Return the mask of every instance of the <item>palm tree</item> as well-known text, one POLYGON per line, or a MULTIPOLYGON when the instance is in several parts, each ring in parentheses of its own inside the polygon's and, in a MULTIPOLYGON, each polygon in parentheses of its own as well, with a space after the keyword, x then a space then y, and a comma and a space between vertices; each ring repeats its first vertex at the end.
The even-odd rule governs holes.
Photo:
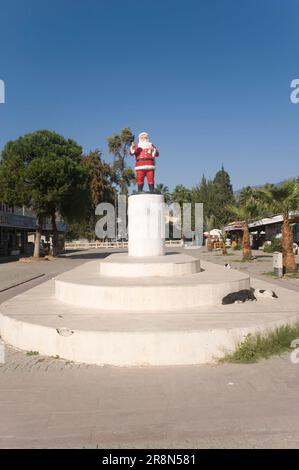
MULTIPOLYGON (((182 185, 177 185, 174 190, 170 196, 170 202, 172 203, 176 203, 180 205, 181 223, 181 233, 183 237, 184 227, 188 225, 188 221, 185 225, 184 215, 185 216, 183 208, 183 204, 186 203, 190 203, 191 201, 191 190, 182 185)), ((186 231, 189 232, 189 230, 186 231)))
POLYGON ((298 179, 296 179, 285 181, 281 186, 268 185, 256 191, 256 193, 264 207, 268 215, 278 214, 282 214, 283 218, 282 231, 282 244, 283 262, 284 272, 296 272, 296 265, 295 256, 293 252, 293 233, 289 221, 289 212, 298 210, 299 206, 299 188, 298 179))
POLYGON ((238 221, 242 221, 243 225, 243 234, 242 241, 243 259, 244 261, 252 259, 252 253, 250 243, 250 237, 248 224, 259 216, 260 212, 258 204, 254 201, 247 201, 244 205, 240 206, 228 206, 228 210, 235 216, 238 221))
POLYGON ((227 241, 228 234, 225 230, 224 226, 221 227, 220 237, 222 244, 222 255, 226 255, 228 254, 227 251, 226 241, 227 241))
POLYGON ((182 185, 177 185, 174 190, 171 197, 172 201, 172 202, 176 202, 181 204, 184 203, 191 202, 191 190, 182 185))
POLYGON ((239 194, 238 199, 238 204, 241 206, 245 204, 246 204, 246 202, 252 198, 254 189, 252 187, 248 186, 244 187, 243 187, 239 194))
POLYGON ((170 196, 169 187, 161 183, 156 185, 156 193, 159 194, 163 195, 166 203, 168 203, 170 200, 170 196))
POLYGON ((215 218, 213 214, 209 215, 211 216, 206 216, 204 219, 204 230, 208 232, 208 240, 207 245, 208 251, 212 251, 211 238, 210 232, 214 227, 215 222, 215 218))

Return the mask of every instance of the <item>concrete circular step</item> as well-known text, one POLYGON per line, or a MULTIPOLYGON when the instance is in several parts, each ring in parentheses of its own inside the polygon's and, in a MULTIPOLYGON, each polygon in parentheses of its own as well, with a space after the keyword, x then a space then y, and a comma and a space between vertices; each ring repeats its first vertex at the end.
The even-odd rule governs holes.
MULTIPOLYGON (((102 365, 129 366, 196 364, 211 363, 224 355, 226 351, 233 351, 238 343, 244 340, 246 335, 274 329, 281 325, 298 323, 299 315, 297 306, 299 302, 299 293, 253 278, 253 287, 265 289, 275 289, 279 299, 260 299, 256 302, 248 302, 244 304, 222 305, 198 308, 191 310, 186 309, 176 312, 172 311, 150 315, 145 312, 126 313, 121 311, 107 312, 84 308, 59 302, 55 297, 55 280, 49 280, 0 305, 0 332, 2 340, 17 348, 30 351, 38 351, 39 354, 63 358, 68 360, 102 365)), ((208 263, 202 263, 208 271, 208 263)))
POLYGON ((126 312, 133 312, 144 311, 158 313, 170 310, 174 311, 197 307, 220 304, 224 296, 231 292, 250 288, 250 280, 248 275, 235 270, 228 270, 220 266, 211 263, 209 268, 193 274, 182 276, 129 278, 100 276, 98 272, 98 261, 92 261, 59 276, 55 279, 55 296, 60 301, 86 308, 110 311, 116 310, 126 312))
POLYGON ((115 277, 149 277, 153 276, 157 277, 190 275, 195 273, 200 272, 200 259, 187 255, 179 253, 173 253, 169 252, 162 256, 150 257, 134 257, 130 256, 126 253, 118 253, 112 254, 99 263, 99 271, 102 276, 115 277))

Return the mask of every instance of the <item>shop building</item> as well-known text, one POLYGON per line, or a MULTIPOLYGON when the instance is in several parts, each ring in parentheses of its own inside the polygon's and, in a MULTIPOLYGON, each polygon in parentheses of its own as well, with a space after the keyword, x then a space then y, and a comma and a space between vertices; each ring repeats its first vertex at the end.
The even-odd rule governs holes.
MULTIPOLYGON (((4 257, 18 255, 32 254, 36 225, 36 218, 32 212, 25 208, 12 208, 0 202, 0 257, 4 257)), ((51 244, 52 228, 50 221, 46 219, 43 229, 43 239, 51 244)), ((67 230, 67 225, 62 221, 58 221, 57 224, 60 240, 67 230)))
MULTIPOLYGON (((271 241, 273 237, 281 236, 282 231, 283 215, 277 215, 275 216, 261 219, 248 224, 249 230, 251 237, 251 244, 254 249, 257 249, 262 246, 266 241, 271 241)), ((243 233, 243 225, 242 220, 228 224, 224 230, 228 232, 231 239, 241 242, 243 233)), ((299 212, 289 212, 289 221, 292 228, 294 244, 295 243, 299 244, 299 212)))

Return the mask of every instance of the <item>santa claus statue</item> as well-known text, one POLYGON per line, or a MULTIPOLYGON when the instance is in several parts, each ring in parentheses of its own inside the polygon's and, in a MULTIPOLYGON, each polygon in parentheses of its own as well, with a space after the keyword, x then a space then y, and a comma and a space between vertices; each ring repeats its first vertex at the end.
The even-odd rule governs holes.
POLYGON ((138 188, 138 192, 143 191, 144 181, 146 176, 149 188, 150 193, 154 192, 154 185, 155 163, 155 158, 160 155, 157 149, 149 140, 149 136, 147 132, 143 132, 139 134, 139 140, 138 144, 132 143, 130 150, 130 155, 134 155, 136 159, 135 166, 137 181, 138 188))

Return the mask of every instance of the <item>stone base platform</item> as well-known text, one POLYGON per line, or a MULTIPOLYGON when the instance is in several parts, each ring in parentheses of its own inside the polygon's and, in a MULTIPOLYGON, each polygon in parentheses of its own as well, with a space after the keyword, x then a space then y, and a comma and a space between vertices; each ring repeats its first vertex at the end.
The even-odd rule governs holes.
POLYGON ((102 276, 115 277, 137 278, 144 277, 152 277, 177 276, 190 275, 201 271, 199 259, 188 255, 172 252, 167 252, 165 255, 152 257, 136 257, 130 256, 126 253, 118 253, 112 254, 102 260, 99 266, 99 272, 102 276))
MULTIPOLYGON (((0 331, 2 339, 13 346, 25 350, 38 351, 41 355, 58 356, 72 361, 117 366, 174 365, 211 363, 228 351, 234 350, 236 344, 244 339, 247 334, 272 329, 283 324, 291 324, 299 321, 299 293, 275 286, 263 281, 251 279, 253 288, 274 289, 279 299, 260 299, 256 302, 248 302, 244 304, 204 306, 164 311, 158 313, 143 311, 98 310, 76 306, 59 301, 55 296, 55 278, 42 284, 0 305, 0 331)), ((202 270, 217 277, 219 266, 202 261, 202 270)), ((240 274, 237 270, 224 270, 228 277, 233 273, 240 274)), ((87 270, 88 262, 80 268, 87 270)))
POLYGON ((91 261, 59 276, 55 280, 55 286, 56 298, 62 302, 82 307, 108 311, 115 310, 129 313, 143 311, 156 313, 182 311, 193 308, 221 303, 222 298, 231 292, 250 288, 249 276, 236 270, 229 270, 221 266, 210 263, 205 263, 200 271, 179 276, 180 271, 195 270, 199 269, 198 259, 189 256, 177 254, 175 258, 178 262, 171 261, 171 255, 154 258, 147 265, 145 261, 137 262, 137 258, 114 255, 107 257, 103 262, 91 261), (152 271, 153 276, 111 276, 103 275, 102 268, 107 274, 107 270, 115 274, 118 270, 124 274, 120 259, 124 259, 124 265, 131 274, 143 269, 148 272, 152 271), (167 268, 170 275, 166 276, 167 268), (159 276, 161 272, 165 275, 159 276), (114 260, 118 260, 115 265, 114 260))

